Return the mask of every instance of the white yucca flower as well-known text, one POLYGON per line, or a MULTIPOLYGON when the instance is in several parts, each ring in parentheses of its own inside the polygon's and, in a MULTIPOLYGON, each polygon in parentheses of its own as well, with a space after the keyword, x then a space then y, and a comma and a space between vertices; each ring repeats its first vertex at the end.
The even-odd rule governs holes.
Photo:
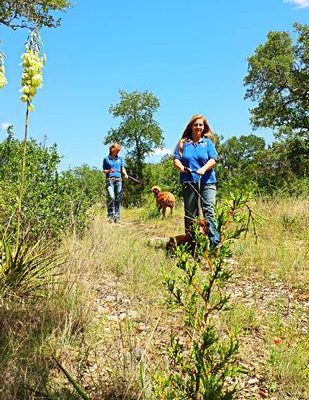
POLYGON ((2 54, 0 51, 0 89, 1 89, 7 84, 7 80, 5 76, 4 58, 3 52, 2 54))

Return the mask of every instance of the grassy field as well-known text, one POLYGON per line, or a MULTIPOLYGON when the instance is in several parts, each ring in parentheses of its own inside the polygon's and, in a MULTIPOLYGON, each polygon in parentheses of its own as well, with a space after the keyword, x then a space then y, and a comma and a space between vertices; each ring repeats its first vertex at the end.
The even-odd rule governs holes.
MULTIPOLYGON (((91 399, 149 399, 153 375, 166 363, 166 347, 172 329, 177 329, 179 316, 166 307, 166 289, 163 284, 165 274, 173 267, 175 260, 165 254, 164 240, 183 231, 182 210, 179 206, 172 217, 162 221, 151 204, 145 209, 123 210, 121 224, 108 224, 104 209, 95 209, 93 224, 83 238, 66 237, 60 252, 66 255, 66 264, 58 269, 58 275, 51 275, 43 293, 22 301, 12 297, 0 305, 0 399, 79 399, 71 384, 55 362, 53 356, 71 374, 91 399)), ((239 388, 236 398, 241 399, 304 400, 309 398, 309 349, 308 318, 309 296, 308 286, 309 202, 304 200, 264 200, 254 205, 255 211, 262 217, 257 228, 258 241, 252 231, 233 245, 233 257, 226 263, 234 275, 225 290, 231 295, 229 309, 218 322, 219 329, 231 331, 238 335, 240 346, 238 359, 248 372, 236 380, 239 388)))

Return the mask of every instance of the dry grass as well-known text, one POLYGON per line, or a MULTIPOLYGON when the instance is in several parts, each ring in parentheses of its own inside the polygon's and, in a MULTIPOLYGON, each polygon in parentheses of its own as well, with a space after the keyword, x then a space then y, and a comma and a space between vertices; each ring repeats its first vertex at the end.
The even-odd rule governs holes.
POLYGON ((232 310, 227 314, 229 326, 239 330, 241 342, 241 356, 248 367, 252 381, 257 380, 253 386, 257 386, 256 391, 276 399, 304 399, 309 397, 308 373, 309 353, 308 317, 309 295, 308 287, 309 281, 308 257, 309 239, 308 225, 309 219, 309 201, 288 201, 261 201, 254 207, 263 218, 257 228, 258 239, 257 244, 252 233, 235 245, 234 274, 233 281, 230 286, 232 310))
MULTIPOLYGON (((0 309, 0 377, 0 399, 35 399, 38 394, 48 393, 58 399, 74 399, 71 386, 52 361, 52 355, 56 355, 62 364, 84 388, 92 399, 148 399, 152 375, 164 361, 164 348, 172 326, 177 326, 177 316, 170 313, 164 306, 165 292, 162 276, 175 262, 167 257, 162 247, 164 239, 183 232, 182 208, 178 206, 173 216, 163 220, 155 216, 155 209, 150 206, 145 210, 123 210, 121 225, 106 223, 105 211, 98 211, 93 225, 82 239, 68 237, 62 246, 69 258, 64 273, 57 281, 52 281, 43 299, 34 299, 30 302, 3 304, 0 309)), ((235 244, 235 256, 228 264, 234 272, 234 277, 228 288, 231 295, 231 308, 222 321, 222 330, 233 330, 240 335, 240 359, 248 369, 248 374, 239 383, 242 389, 237 398, 259 399, 263 396, 274 400, 305 399, 309 394, 306 379, 309 352, 308 347, 307 312, 309 303, 308 294, 308 201, 290 202, 259 202, 255 209, 265 217, 258 227, 259 240, 256 245, 253 234, 235 244)))
POLYGON ((257 244, 252 234, 244 240, 238 242, 235 251, 236 255, 241 259, 240 267, 242 268, 242 274, 252 277, 253 274, 257 275, 261 280, 263 276, 268 282, 273 280, 282 282, 290 288, 294 288, 308 293, 309 272, 308 265, 309 233, 308 227, 309 223, 309 201, 303 200, 284 200, 279 201, 271 201, 259 202, 255 207, 257 211, 263 218, 257 229, 258 239, 257 244))

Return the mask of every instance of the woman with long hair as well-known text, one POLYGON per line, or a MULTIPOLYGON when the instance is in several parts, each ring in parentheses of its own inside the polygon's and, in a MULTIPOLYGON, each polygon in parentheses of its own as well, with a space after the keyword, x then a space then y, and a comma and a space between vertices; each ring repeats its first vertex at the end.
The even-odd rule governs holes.
POLYGON ((214 215, 215 204, 216 200, 216 177, 214 169, 218 155, 214 143, 210 140, 211 130, 205 117, 200 114, 196 114, 189 121, 175 149, 173 158, 175 167, 180 171, 180 179, 182 186, 184 205, 184 221, 186 233, 189 230, 193 220, 202 215, 209 221, 209 239, 212 246, 216 247, 220 240, 214 215))

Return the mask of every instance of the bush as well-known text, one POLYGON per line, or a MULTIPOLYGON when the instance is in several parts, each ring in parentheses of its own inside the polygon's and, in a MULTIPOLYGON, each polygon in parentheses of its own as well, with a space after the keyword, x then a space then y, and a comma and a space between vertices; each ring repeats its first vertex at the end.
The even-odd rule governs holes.
MULTIPOLYGON (((70 229, 81 232, 86 226, 88 209, 95 203, 102 200, 103 177, 101 172, 96 169, 86 166, 59 173, 58 168, 61 159, 56 145, 48 146, 40 144, 32 138, 28 143, 26 165, 25 184, 23 195, 21 212, 22 216, 22 231, 26 232, 31 228, 30 236, 34 239, 39 237, 43 234, 48 237, 59 237, 65 230, 70 229)), ((17 209, 19 193, 20 165, 22 150, 22 142, 10 136, 0 144, 0 220, 10 233, 15 233, 17 222, 17 209)))

